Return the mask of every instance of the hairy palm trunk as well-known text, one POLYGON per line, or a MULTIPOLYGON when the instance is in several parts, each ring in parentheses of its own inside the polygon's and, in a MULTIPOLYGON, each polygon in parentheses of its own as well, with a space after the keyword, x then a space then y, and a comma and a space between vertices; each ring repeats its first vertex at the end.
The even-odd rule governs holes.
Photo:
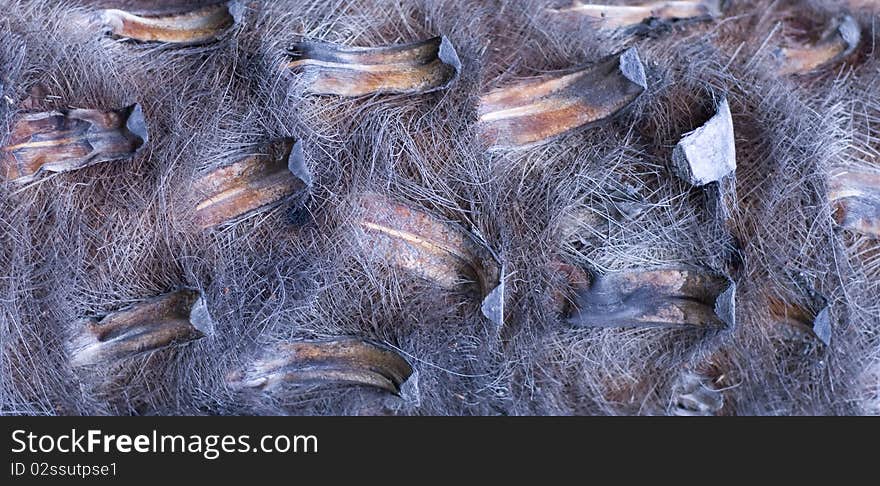
POLYGON ((0 414, 880 414, 880 94, 875 32, 880 6, 874 2, 778 1, 356 0, 352 1, 0 0, 0 414))

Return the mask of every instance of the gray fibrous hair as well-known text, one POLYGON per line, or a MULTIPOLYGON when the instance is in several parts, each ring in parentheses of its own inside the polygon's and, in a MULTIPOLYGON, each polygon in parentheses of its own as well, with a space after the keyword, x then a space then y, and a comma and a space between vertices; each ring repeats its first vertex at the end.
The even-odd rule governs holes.
MULTIPOLYGON (((696 0, 680 7, 609 12, 605 17, 567 0, 104 1, 0 0, 0 413, 38 415, 365 414, 426 415, 791 415, 880 413, 880 66, 874 46, 880 10, 869 2, 791 1, 720 2, 696 0), (137 105, 134 125, 116 117, 137 105), (25 168, 35 175, 24 181, 11 177, 25 168), (112 147, 113 136, 137 143, 112 147)), ((604 0, 610 5, 651 3, 604 0)))

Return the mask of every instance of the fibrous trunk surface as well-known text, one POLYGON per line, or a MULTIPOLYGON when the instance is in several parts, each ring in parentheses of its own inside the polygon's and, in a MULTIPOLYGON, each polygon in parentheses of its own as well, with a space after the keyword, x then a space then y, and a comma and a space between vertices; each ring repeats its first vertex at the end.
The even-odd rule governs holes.
POLYGON ((0 363, 0 414, 268 414, 519 415, 538 414, 747 415, 880 414, 880 55, 876 50, 880 3, 867 1, 565 0, 199 0, 0 0, 0 363))

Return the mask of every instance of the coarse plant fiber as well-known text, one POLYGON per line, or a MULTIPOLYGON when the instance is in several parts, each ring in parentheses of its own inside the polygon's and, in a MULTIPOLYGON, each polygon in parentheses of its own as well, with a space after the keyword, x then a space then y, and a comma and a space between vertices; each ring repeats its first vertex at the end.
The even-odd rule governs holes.
POLYGON ((833 168, 859 167, 880 172, 880 57, 875 47, 880 8, 866 1, 727 1, 719 18, 648 22, 631 31, 608 31, 591 22, 563 23, 547 8, 571 2, 543 0, 243 0, 236 24, 212 42, 184 46, 110 38, 83 21, 99 8, 173 9, 212 1, 0 0, 0 144, 5 145, 18 114, 72 108, 109 110, 140 103, 149 129, 149 142, 132 157, 41 177, 27 185, 0 182, 0 414, 57 415, 297 414, 312 415, 663 415, 677 412, 685 376, 703 376, 724 402, 715 415, 847 415, 880 413, 880 240, 837 228, 826 191, 833 168), (569 132, 545 144, 519 150, 487 151, 480 137, 477 111, 481 94, 521 80, 590 64, 635 46, 646 70, 647 90, 612 120, 569 132), (571 325, 556 297, 572 290, 559 263, 590 273, 689 265, 727 276, 736 282, 736 323, 724 328, 593 328, 571 325), (356 229, 361 193, 377 193, 467 231, 493 252, 504 271, 504 323, 498 326, 481 315, 479 294, 439 288, 393 265, 365 257, 356 229), (285 70, 288 46, 298 37, 364 48, 414 42, 442 35, 450 39, 462 64, 459 77, 449 88, 422 94, 385 94, 352 98, 309 95, 305 80, 285 70), (270 393, 232 388, 227 378, 281 342, 354 336, 387 345, 405 357, 416 371, 400 396, 362 386, 286 386, 270 393), (214 321, 211 335, 97 367, 73 368, 66 347, 77 323, 183 287, 201 290, 214 321), (290 200, 209 230, 197 229, 189 189, 197 178, 259 144, 286 137, 301 141, 313 186, 290 200), (736 176, 718 193, 688 185, 670 170, 671 152, 681 137, 707 121, 721 97, 728 99, 736 138, 736 176), (804 76, 777 75, 775 52, 786 43, 808 43, 845 13, 861 25, 861 42, 852 56, 804 76), (832 336, 827 346, 814 336, 780 337, 770 301, 782 301, 815 315, 827 307, 832 336))

